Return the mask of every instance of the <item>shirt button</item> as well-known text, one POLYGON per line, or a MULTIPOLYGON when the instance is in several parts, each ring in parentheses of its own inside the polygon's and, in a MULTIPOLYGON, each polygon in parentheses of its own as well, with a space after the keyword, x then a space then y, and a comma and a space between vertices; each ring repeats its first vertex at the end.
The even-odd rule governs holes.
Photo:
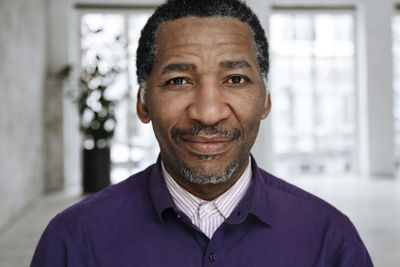
POLYGON ((181 215, 179 214, 177 214, 177 218, 180 219, 181 219, 181 215))
POLYGON ((210 203, 209 205, 205 205, 204 209, 207 214, 211 209, 210 203))
POLYGON ((210 253, 209 256, 209 260, 210 262, 214 262, 216 258, 216 257, 215 253, 210 253))

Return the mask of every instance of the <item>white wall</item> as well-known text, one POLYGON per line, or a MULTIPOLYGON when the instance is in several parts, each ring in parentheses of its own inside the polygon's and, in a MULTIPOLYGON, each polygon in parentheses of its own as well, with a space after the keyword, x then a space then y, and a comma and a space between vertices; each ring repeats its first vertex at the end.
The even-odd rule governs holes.
POLYGON ((15 0, 13 1, 0 1, 0 90, 1 94, 0 103, 0 228, 39 195, 43 192, 43 159, 44 152, 43 143, 43 94, 45 70, 45 5, 43 0, 15 0))
POLYGON ((360 170, 363 173, 369 175, 393 175, 394 171, 394 133, 393 110, 393 89, 392 34, 391 24, 393 16, 395 12, 395 2, 391 0, 381 1, 368 0, 360 6, 358 23, 359 27, 358 43, 359 61, 359 146, 360 170))

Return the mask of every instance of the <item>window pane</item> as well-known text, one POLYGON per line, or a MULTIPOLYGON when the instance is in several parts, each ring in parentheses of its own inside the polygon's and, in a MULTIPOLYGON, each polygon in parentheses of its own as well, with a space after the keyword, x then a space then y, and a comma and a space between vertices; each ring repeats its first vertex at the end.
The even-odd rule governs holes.
POLYGON ((272 120, 274 143, 275 166, 278 173, 324 172, 344 172, 352 169, 354 154, 355 124, 354 43, 353 39, 354 33, 353 16, 349 14, 336 14, 287 13, 283 14, 272 14, 271 19, 271 93, 273 105, 272 120))

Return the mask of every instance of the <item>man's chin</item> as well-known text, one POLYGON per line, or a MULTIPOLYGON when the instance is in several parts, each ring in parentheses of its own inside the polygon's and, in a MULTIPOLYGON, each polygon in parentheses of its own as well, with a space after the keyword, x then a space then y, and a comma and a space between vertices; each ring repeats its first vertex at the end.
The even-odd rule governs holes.
MULTIPOLYGON (((227 182, 232 179, 235 175, 239 167, 239 163, 236 161, 232 161, 230 164, 221 170, 221 166, 211 166, 200 168, 196 168, 190 167, 185 164, 184 163, 180 170, 183 178, 187 181, 191 183, 198 184, 221 184, 227 182)), ((205 161, 210 161, 213 159, 202 159, 205 161)))
POLYGON ((197 158, 201 161, 205 161, 216 160, 220 158, 220 155, 196 155, 197 158))

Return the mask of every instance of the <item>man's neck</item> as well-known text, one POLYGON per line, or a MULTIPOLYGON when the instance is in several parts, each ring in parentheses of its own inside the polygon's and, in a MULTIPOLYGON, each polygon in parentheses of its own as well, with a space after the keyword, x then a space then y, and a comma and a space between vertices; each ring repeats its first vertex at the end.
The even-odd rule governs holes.
POLYGON ((179 175, 176 175, 168 169, 168 167, 164 165, 165 169, 176 182, 183 188, 187 191, 195 196, 207 201, 213 200, 217 198, 224 193, 235 184, 242 175, 248 166, 249 160, 242 166, 240 166, 237 172, 226 182, 218 184, 202 184, 190 183, 179 175))

